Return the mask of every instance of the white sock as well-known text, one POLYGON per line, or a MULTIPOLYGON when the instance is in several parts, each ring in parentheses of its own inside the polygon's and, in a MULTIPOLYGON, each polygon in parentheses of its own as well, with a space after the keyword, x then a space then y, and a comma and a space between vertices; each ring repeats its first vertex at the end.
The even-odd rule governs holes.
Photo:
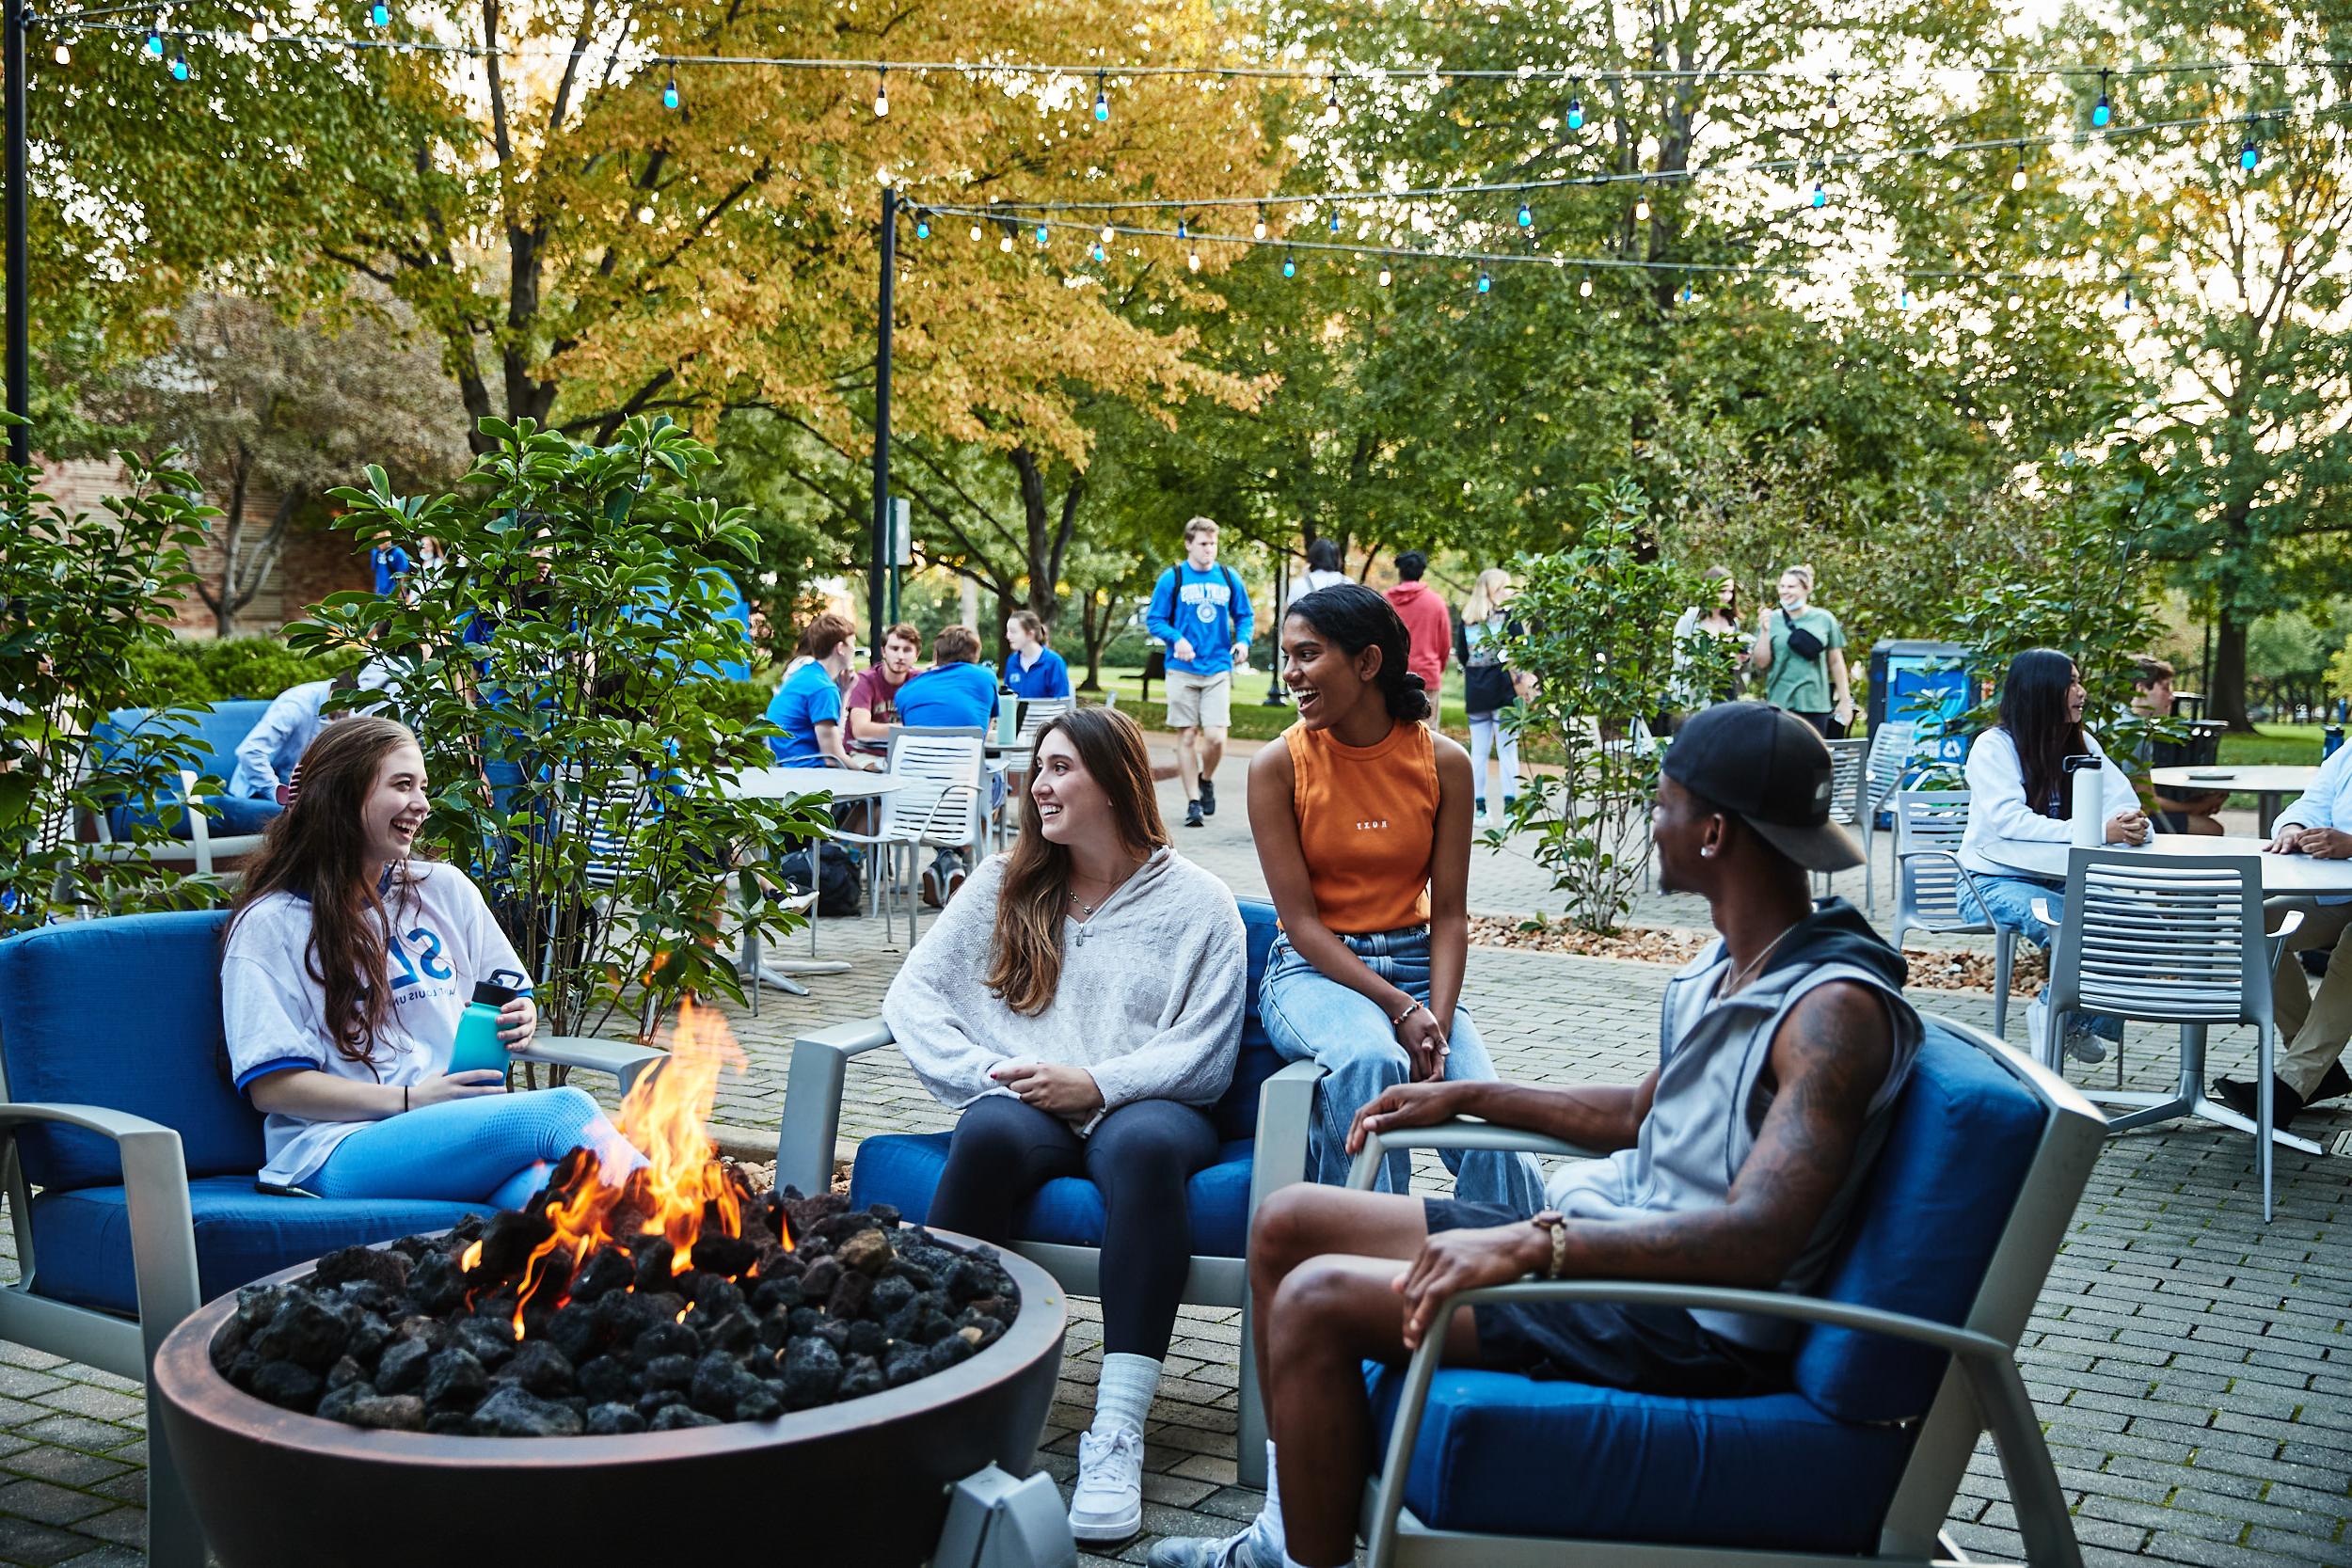
POLYGON ((1104 1354, 1099 1384, 1093 1430, 1103 1433, 1120 1424, 1142 1435, 1162 1373, 1162 1361, 1156 1358, 1127 1353, 1104 1354))
POLYGON ((1308 1568, 1308 1565, 1304 1564, 1288 1555, 1286 1550, 1281 1559, 1283 1568, 1308 1568))
POLYGON ((1250 1527, 1255 1553, 1262 1560, 1271 1558, 1279 1558, 1286 1561, 1285 1551, 1286 1542, 1280 1512, 1275 1442, 1269 1438, 1266 1443, 1266 1486, 1264 1506, 1250 1527))

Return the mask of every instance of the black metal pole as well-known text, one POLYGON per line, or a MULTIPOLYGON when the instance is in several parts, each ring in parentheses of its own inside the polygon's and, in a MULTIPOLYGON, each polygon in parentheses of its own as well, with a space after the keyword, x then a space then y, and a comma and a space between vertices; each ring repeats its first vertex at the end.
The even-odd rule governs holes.
POLYGON ((1281 630, 1286 613, 1288 559, 1286 538, 1273 544, 1272 552, 1275 570, 1274 609, 1271 630, 1261 636, 1259 646, 1264 650, 1269 675, 1268 687, 1262 705, 1286 705, 1288 701, 1281 676, 1281 630))
POLYGON ((883 188, 881 229, 881 273, 878 308, 878 334, 873 473, 874 513, 868 578, 869 647, 879 658, 885 621, 887 585, 895 559, 889 484, 890 401, 895 297, 896 235, 898 201, 895 185, 883 188))
POLYGON ((29 466, 30 455, 29 406, 28 233, 25 8, 22 0, 0 0, 5 9, 5 26, 0 26, 0 72, 5 72, 6 398, 8 412, 19 420, 8 430, 8 461, 21 467, 29 466))

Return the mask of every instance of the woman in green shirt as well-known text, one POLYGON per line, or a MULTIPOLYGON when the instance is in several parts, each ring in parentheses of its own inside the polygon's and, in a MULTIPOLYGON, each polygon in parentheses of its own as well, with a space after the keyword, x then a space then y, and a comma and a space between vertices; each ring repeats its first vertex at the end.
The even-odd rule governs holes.
POLYGON ((1765 676, 1765 700, 1809 721, 1826 737, 1840 737, 1854 715, 1844 653, 1845 633, 1834 614, 1809 603, 1815 578, 1810 565, 1792 564, 1785 570, 1778 583, 1779 606, 1764 612, 1750 656, 1751 664, 1765 676))

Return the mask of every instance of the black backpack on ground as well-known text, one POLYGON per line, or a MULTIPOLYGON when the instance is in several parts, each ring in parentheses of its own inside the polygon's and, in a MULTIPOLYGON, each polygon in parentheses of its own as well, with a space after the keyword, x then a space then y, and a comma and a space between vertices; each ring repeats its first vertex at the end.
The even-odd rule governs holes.
POLYGON ((814 911, 821 917, 851 917, 864 912, 860 869, 842 846, 828 840, 815 845, 816 864, 812 873, 810 849, 805 848, 785 856, 778 864, 779 873, 795 891, 806 894, 813 886, 818 895, 814 911))

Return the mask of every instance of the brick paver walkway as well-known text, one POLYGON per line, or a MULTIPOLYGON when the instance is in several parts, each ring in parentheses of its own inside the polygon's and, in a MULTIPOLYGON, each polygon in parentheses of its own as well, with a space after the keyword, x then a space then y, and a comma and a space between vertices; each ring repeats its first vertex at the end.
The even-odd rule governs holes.
MULTIPOLYGON (((2107 1147, 2025 1338, 2023 1360, 2090 1560, 2239 1565, 2352 1562, 2352 1242, 2340 1227, 2352 1213, 2352 1161, 2280 1154, 2277 1220, 2264 1226, 2246 1137, 2182 1125, 2122 1137, 2107 1147)), ((144 1441, 136 1386, 16 1346, 0 1345, 0 1562, 104 1568, 141 1562, 144 1441)), ((1557 1083, 1627 1081, 1647 1067, 1665 971, 1651 965, 1474 948, 1466 990, 1504 1075, 1557 1083)), ((1148 1437, 1147 1534, 1107 1560, 1138 1561, 1155 1534, 1226 1531, 1256 1512, 1260 1495, 1232 1484, 1236 1312, 1185 1309, 1148 1437)), ((850 958, 850 974, 816 979, 810 998, 764 997, 759 1018, 729 1009, 751 1069, 722 1088, 719 1118, 771 1137, 782 1104, 788 1041, 799 1030, 874 1013, 899 956, 873 921, 824 921, 819 938, 826 956, 850 958)), ((844 1142, 883 1132, 940 1129, 951 1124, 893 1053, 874 1053, 852 1067, 844 1142)), ((1067 1484, 1100 1361, 1100 1324, 1092 1303, 1079 1300, 1041 1464, 1067 1484)), ((1263 891, 1242 812, 1241 768, 1228 762, 1224 809, 1204 831, 1177 831, 1179 847, 1247 895, 1263 891)), ((1954 1534, 1971 1553, 2019 1558, 2021 1547, 1989 1446, 1971 1471, 1952 1517, 1954 1534)), ((1497 914, 1556 907, 1542 873, 1522 856, 1482 851, 1472 878, 1473 908, 1497 914)), ((2156 1086, 2172 1060, 2159 1030, 2134 1028, 2122 1069, 2127 1083, 2156 1086)), ((1703 924, 1693 901, 1649 895, 1635 918, 1654 924, 1703 924)), ((1989 1027, 1988 997, 1934 991, 1921 1005, 1989 1027)), ((2242 1071, 2251 1039, 2219 1034, 2213 1044, 2217 1071, 2242 1071)), ((2339 1109, 2309 1125, 2325 1142, 2352 1131, 2352 1115, 2339 1109)))

